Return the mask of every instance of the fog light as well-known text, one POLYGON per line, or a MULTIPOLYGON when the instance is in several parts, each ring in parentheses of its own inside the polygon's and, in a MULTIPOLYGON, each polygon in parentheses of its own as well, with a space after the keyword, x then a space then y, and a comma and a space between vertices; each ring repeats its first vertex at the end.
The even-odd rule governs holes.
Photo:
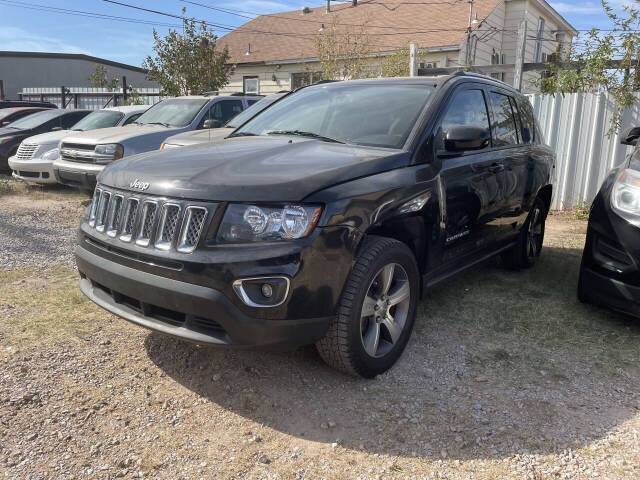
POLYGON ((273 294, 273 290, 270 284, 264 283, 263 285, 262 283, 261 289, 262 295, 267 298, 271 298, 273 294))
POLYGON ((247 305, 253 307, 276 307, 284 303, 288 295, 290 284, 289 278, 282 276, 267 276, 263 277, 257 277, 238 279, 233 282, 233 289, 240 299, 247 305))

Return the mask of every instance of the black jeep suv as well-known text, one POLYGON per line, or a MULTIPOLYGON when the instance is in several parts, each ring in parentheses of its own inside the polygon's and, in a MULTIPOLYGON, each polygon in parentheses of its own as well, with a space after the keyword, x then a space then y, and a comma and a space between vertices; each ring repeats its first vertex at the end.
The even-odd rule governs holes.
POLYGON ((429 286, 500 252, 508 264, 517 268, 532 266, 540 252, 551 194, 550 180, 555 154, 543 145, 527 99, 504 83, 480 75, 458 74, 446 77, 361 80, 314 85, 287 96, 218 142, 176 150, 149 152, 120 160, 103 171, 91 205, 81 223, 76 254, 81 290, 98 305, 138 325, 203 344, 246 346, 292 347, 315 342, 320 355, 334 368, 370 378, 390 368, 401 354, 411 333, 420 296, 429 286))

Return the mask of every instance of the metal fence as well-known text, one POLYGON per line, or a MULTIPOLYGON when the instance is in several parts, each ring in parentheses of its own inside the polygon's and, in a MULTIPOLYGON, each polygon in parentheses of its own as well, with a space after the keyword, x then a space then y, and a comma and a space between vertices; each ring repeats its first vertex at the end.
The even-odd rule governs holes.
MULTIPOLYGON (((110 106, 122 106, 125 99, 121 88, 112 89, 106 88, 78 87, 66 87, 63 95, 62 87, 54 87, 50 88, 40 87, 33 87, 31 88, 23 88, 19 94, 20 100, 31 101, 42 101, 54 103, 62 109, 64 103, 64 108, 90 109, 95 110, 110 106)), ((159 88, 135 88, 140 103, 144 105, 153 105, 162 99, 159 88)), ((131 89, 126 95, 130 101, 134 95, 131 89)))
MULTIPOLYGON (((608 93, 576 93, 560 95, 528 95, 542 130, 545 142, 555 150, 557 155, 554 190, 552 209, 568 209, 585 202, 590 203, 597 193, 608 171, 614 166, 623 161, 632 147, 621 145, 619 134, 607 135, 611 125, 611 119, 615 111, 615 105, 608 93)), ((624 111, 622 118, 622 130, 630 126, 640 126, 640 96, 639 101, 632 107, 624 111)))

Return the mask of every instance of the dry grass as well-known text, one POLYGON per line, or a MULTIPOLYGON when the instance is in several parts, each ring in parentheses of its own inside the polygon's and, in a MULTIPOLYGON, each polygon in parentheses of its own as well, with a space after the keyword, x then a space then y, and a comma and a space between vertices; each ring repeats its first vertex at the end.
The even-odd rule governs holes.
POLYGON ((42 271, 31 268, 20 270, 0 271, 0 315, 3 319, 0 328, 4 342, 14 346, 23 346, 33 344, 48 344, 71 337, 80 338, 96 330, 96 325, 108 315, 83 296, 77 287, 78 273, 72 269, 61 267, 42 271))

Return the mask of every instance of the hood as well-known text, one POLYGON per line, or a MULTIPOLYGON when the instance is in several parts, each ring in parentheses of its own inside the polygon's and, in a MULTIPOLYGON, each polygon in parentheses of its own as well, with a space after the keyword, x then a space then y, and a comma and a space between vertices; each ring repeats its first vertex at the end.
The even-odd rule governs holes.
POLYGON ((198 130, 174 135, 166 139, 164 143, 175 145, 187 146, 205 143, 223 139, 236 129, 232 127, 221 127, 221 128, 198 130))
POLYGON ((74 143, 92 145, 114 143, 122 143, 130 139, 160 132, 171 135, 171 133, 180 131, 186 127, 171 128, 160 125, 139 125, 132 124, 124 126, 119 126, 93 130, 82 132, 74 132, 65 139, 70 143, 74 143))
POLYGON ((70 130, 59 130, 61 131, 56 131, 44 133, 29 137, 28 143, 33 144, 42 145, 54 143, 56 144, 63 138, 67 136, 71 133, 74 133, 70 130))
POLYGON ((125 158, 108 166, 100 176, 99 182, 110 187, 130 190, 130 184, 135 180, 150 184, 145 194, 206 201, 261 201, 265 202, 300 201, 312 193, 342 182, 407 165, 409 161, 408 153, 399 150, 338 144, 311 139, 280 137, 236 137, 217 142, 176 149, 150 152, 125 158))

